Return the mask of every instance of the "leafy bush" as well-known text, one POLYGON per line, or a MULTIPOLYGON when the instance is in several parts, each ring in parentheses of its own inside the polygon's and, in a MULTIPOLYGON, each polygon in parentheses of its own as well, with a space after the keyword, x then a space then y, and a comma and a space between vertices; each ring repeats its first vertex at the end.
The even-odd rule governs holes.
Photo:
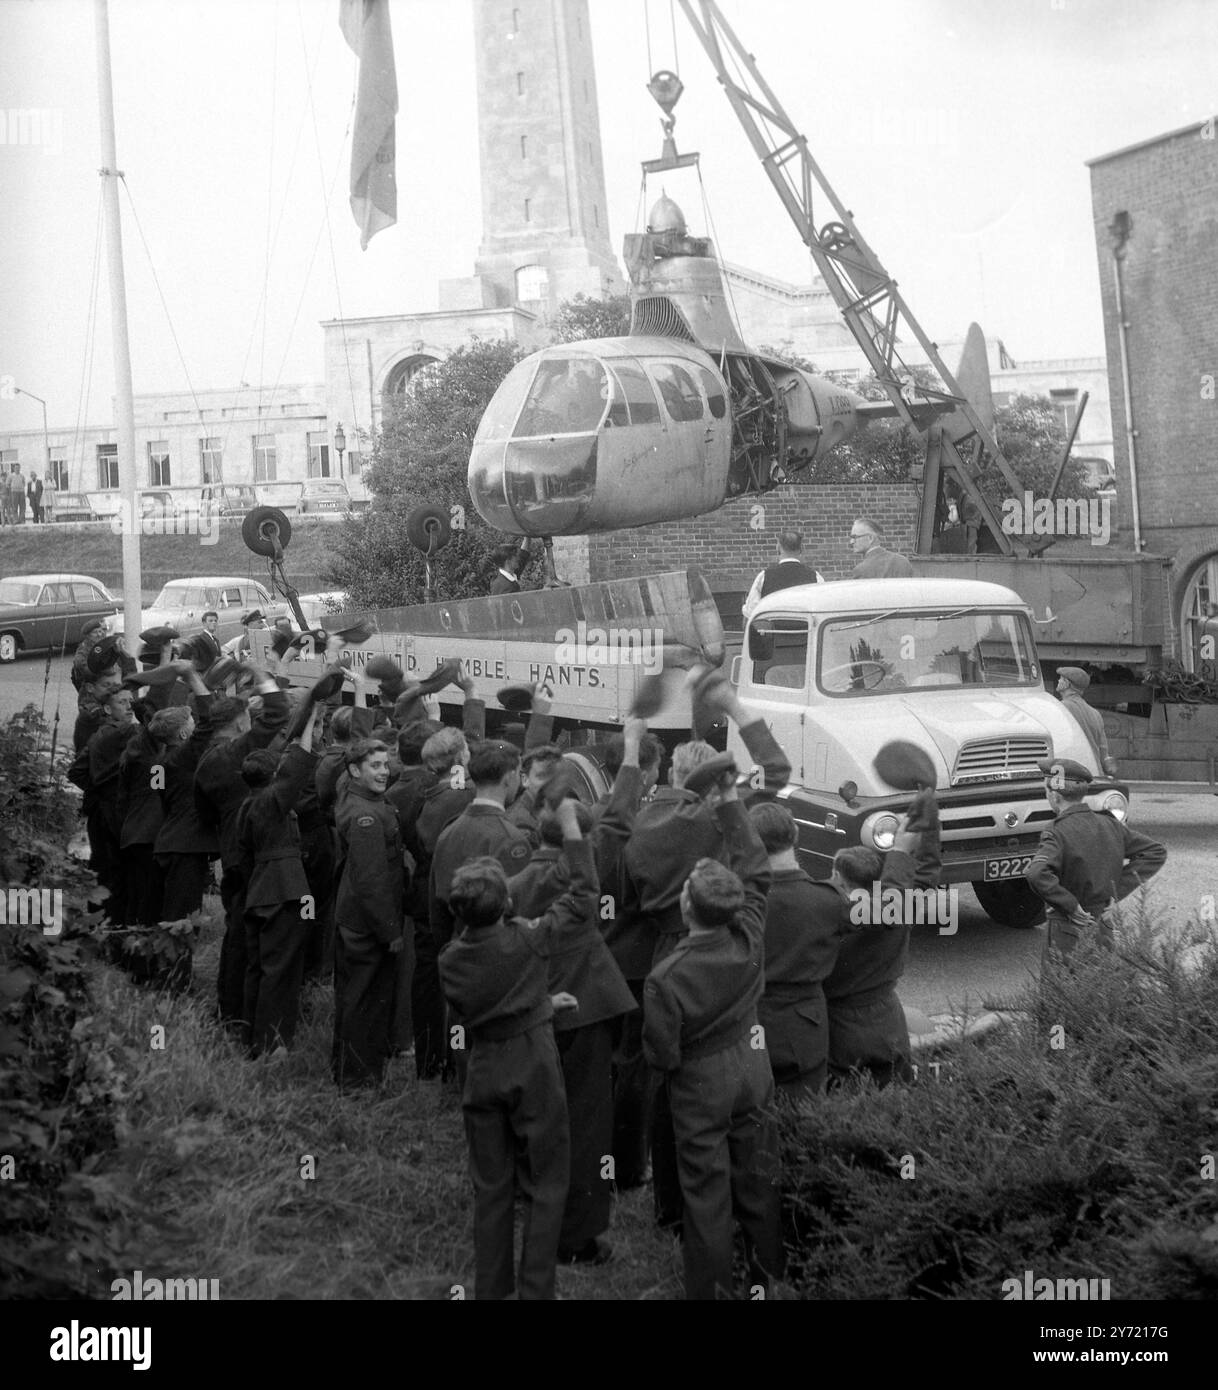
POLYGON ((0 1295, 11 1297, 95 1296, 102 1290, 124 1239, 122 1201, 98 1166, 115 1144, 131 1094, 122 1037, 94 1013, 89 988, 89 934, 104 914, 88 911, 88 898, 97 894, 95 876, 68 856, 65 847, 75 825, 77 798, 49 757, 46 727, 31 706, 0 727, 0 835, 6 911, 0 929, 0 1165, 0 1295), (21 886, 59 895, 52 923, 12 921, 14 900, 7 888, 21 886))
POLYGON ((1135 911, 1115 955, 1091 949, 1023 997, 1017 1023, 991 1041, 963 1048, 936 1076, 924 1067, 914 1086, 838 1093, 784 1122, 784 1172, 795 1253, 790 1276, 798 1296, 813 1298, 999 1299, 1003 1281, 1033 1271, 1037 1278, 1110 1278, 1112 1298, 1214 1298, 1218 1293, 1218 1183, 1205 1177, 1218 1147, 1214 1098, 1218 1085, 1218 951, 1212 939, 1191 968, 1185 968, 1182 942, 1164 944, 1163 933, 1135 911))

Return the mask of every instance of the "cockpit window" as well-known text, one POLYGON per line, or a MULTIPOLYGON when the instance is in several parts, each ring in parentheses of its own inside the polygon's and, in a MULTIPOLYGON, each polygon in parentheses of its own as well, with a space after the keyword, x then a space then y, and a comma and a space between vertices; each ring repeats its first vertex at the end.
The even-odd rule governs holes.
POLYGON ((674 422, 696 421, 702 418, 703 410, 700 394, 693 379, 685 369, 674 364, 662 363, 652 363, 651 370, 669 415, 674 422))
POLYGON ((598 430, 609 402, 609 382, 604 367, 591 356, 577 356, 567 359, 546 359, 541 362, 513 436, 517 438, 556 434, 589 433, 598 430))
POLYGON ((722 385, 712 372, 703 366, 700 370, 711 415, 716 419, 723 419, 727 410, 722 385))
POLYGON ((614 361, 614 370, 629 407, 631 425, 658 423, 660 418, 659 410, 651 382, 641 368, 633 361, 620 359, 614 361))

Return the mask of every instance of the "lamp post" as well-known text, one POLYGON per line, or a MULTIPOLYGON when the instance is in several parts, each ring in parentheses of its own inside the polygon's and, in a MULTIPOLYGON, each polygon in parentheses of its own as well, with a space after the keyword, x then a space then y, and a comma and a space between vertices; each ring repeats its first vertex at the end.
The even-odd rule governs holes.
POLYGON ((336 424, 334 436, 334 447, 338 457, 338 478, 343 478, 343 457, 346 447, 346 439, 341 422, 336 424))
POLYGON ((43 476, 44 486, 49 478, 50 465, 49 434, 47 420, 47 408, 45 400, 22 388, 16 386, 14 389, 17 394, 23 394, 39 402, 42 411, 43 421, 44 449, 44 472, 43 476))

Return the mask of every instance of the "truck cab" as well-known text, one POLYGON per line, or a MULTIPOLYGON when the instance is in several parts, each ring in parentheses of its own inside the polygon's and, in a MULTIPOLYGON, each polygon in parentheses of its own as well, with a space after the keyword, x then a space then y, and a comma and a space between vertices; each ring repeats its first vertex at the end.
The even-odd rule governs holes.
MULTIPOLYGON (((1044 687, 1029 608, 1014 591, 996 584, 946 579, 879 579, 831 582, 783 589, 762 600, 747 623, 742 653, 733 661, 733 678, 744 701, 765 715, 792 763, 791 783, 780 794, 798 822, 800 863, 813 878, 827 878, 837 850, 856 844, 889 849, 910 793, 895 792, 878 779, 872 763, 882 744, 898 739, 914 742, 930 754, 937 770, 945 884, 972 882, 983 909, 998 922, 1026 927, 1039 918, 1042 905, 1022 879, 1040 835, 1053 816, 1044 795, 1039 760, 1063 756, 1085 765, 1097 776, 1087 804, 1124 818, 1128 791, 1098 770, 1086 736, 1070 714, 1044 687)), ((735 729, 728 744, 742 767, 749 762, 735 729)))

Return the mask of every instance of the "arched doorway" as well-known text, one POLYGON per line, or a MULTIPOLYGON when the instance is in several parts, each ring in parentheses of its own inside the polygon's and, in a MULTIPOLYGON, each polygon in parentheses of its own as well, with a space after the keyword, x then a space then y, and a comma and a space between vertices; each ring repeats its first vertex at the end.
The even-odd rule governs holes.
POLYGON ((1212 666, 1218 665, 1215 657, 1202 653, 1203 630, 1208 605, 1218 604, 1218 552, 1205 558, 1193 572, 1185 591, 1182 604, 1180 623, 1182 663, 1191 671, 1200 672, 1203 660, 1208 660, 1212 666))
POLYGON ((382 392, 382 413, 388 413, 394 410, 400 405, 412 379, 423 369, 439 360, 436 356, 421 352, 416 352, 395 364, 387 374, 382 392))

